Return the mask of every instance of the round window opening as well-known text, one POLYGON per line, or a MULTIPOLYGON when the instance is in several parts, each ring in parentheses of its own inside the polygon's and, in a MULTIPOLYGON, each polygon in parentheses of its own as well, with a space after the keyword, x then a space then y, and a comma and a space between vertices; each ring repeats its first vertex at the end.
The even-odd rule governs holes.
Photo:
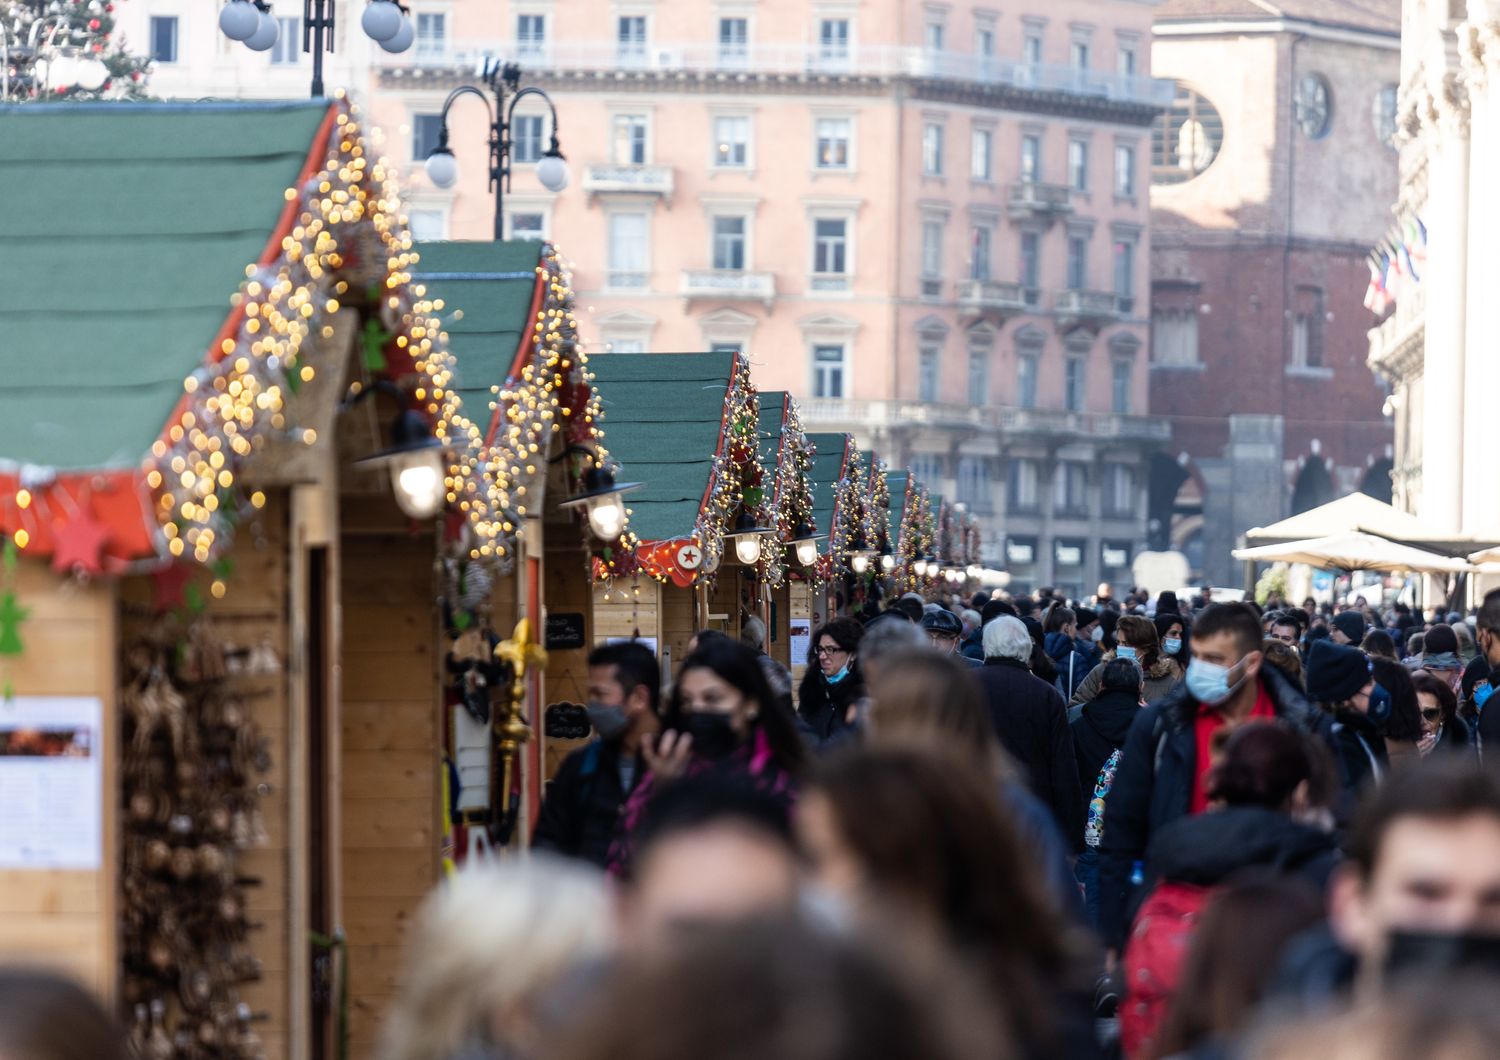
POLYGON ((1171 184, 1185 182, 1202 173, 1212 164, 1222 145, 1223 123, 1219 113, 1206 98, 1179 82, 1172 105, 1157 118, 1153 128, 1152 179, 1155 184, 1171 184))

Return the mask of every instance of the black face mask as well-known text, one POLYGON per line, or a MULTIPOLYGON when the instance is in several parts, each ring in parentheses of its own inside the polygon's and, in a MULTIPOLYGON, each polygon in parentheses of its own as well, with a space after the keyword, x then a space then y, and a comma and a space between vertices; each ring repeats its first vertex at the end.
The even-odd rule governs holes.
POLYGON ((1500 972, 1500 936, 1475 933, 1448 933, 1409 931, 1398 931, 1390 933, 1384 968, 1386 978, 1392 979, 1415 975, 1427 976, 1458 971, 1500 972))
POLYGON ((712 713, 692 712, 686 714, 682 721, 682 730, 691 736, 693 753, 706 759, 721 759, 732 753, 741 743, 740 735, 734 731, 731 715, 712 713))

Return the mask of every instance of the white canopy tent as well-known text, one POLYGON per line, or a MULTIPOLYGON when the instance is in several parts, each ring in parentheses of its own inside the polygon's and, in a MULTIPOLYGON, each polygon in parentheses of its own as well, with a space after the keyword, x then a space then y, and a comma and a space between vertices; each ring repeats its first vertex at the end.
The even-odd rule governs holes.
POLYGON ((1463 573, 1473 569, 1464 560, 1436 554, 1373 534, 1355 531, 1308 539, 1237 549, 1232 554, 1240 561, 1268 563, 1280 562, 1305 564, 1318 569, 1346 571, 1380 571, 1434 574, 1463 573))
POLYGON ((1365 494, 1356 492, 1269 525, 1251 529, 1244 534, 1248 542, 1286 542, 1328 537, 1358 531, 1400 541, 1415 542, 1449 542, 1455 534, 1440 534, 1432 531, 1417 517, 1365 494))

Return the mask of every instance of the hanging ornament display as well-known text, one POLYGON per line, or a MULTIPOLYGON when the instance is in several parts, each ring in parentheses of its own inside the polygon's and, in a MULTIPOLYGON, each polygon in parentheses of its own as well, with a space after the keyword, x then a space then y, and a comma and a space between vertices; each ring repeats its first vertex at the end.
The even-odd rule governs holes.
POLYGON ((240 987, 261 977, 261 965, 250 951, 246 888, 257 882, 240 874, 240 852, 265 841, 266 833, 257 803, 266 789, 259 778, 270 769, 269 751, 228 678, 224 647, 202 617, 184 628, 174 620, 158 621, 124 648, 121 691, 122 897, 122 992, 136 1054, 156 1060, 257 1060, 265 1056, 252 1025, 255 1016, 239 996, 240 987))

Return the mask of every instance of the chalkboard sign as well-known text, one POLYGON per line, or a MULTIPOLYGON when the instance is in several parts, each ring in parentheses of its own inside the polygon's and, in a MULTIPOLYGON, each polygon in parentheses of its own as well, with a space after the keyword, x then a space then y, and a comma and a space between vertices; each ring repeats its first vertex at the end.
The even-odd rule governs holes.
POLYGON ((578 649, 586 646, 585 617, 583 613, 556 613, 547 615, 545 637, 545 646, 548 650, 561 649, 578 649))

